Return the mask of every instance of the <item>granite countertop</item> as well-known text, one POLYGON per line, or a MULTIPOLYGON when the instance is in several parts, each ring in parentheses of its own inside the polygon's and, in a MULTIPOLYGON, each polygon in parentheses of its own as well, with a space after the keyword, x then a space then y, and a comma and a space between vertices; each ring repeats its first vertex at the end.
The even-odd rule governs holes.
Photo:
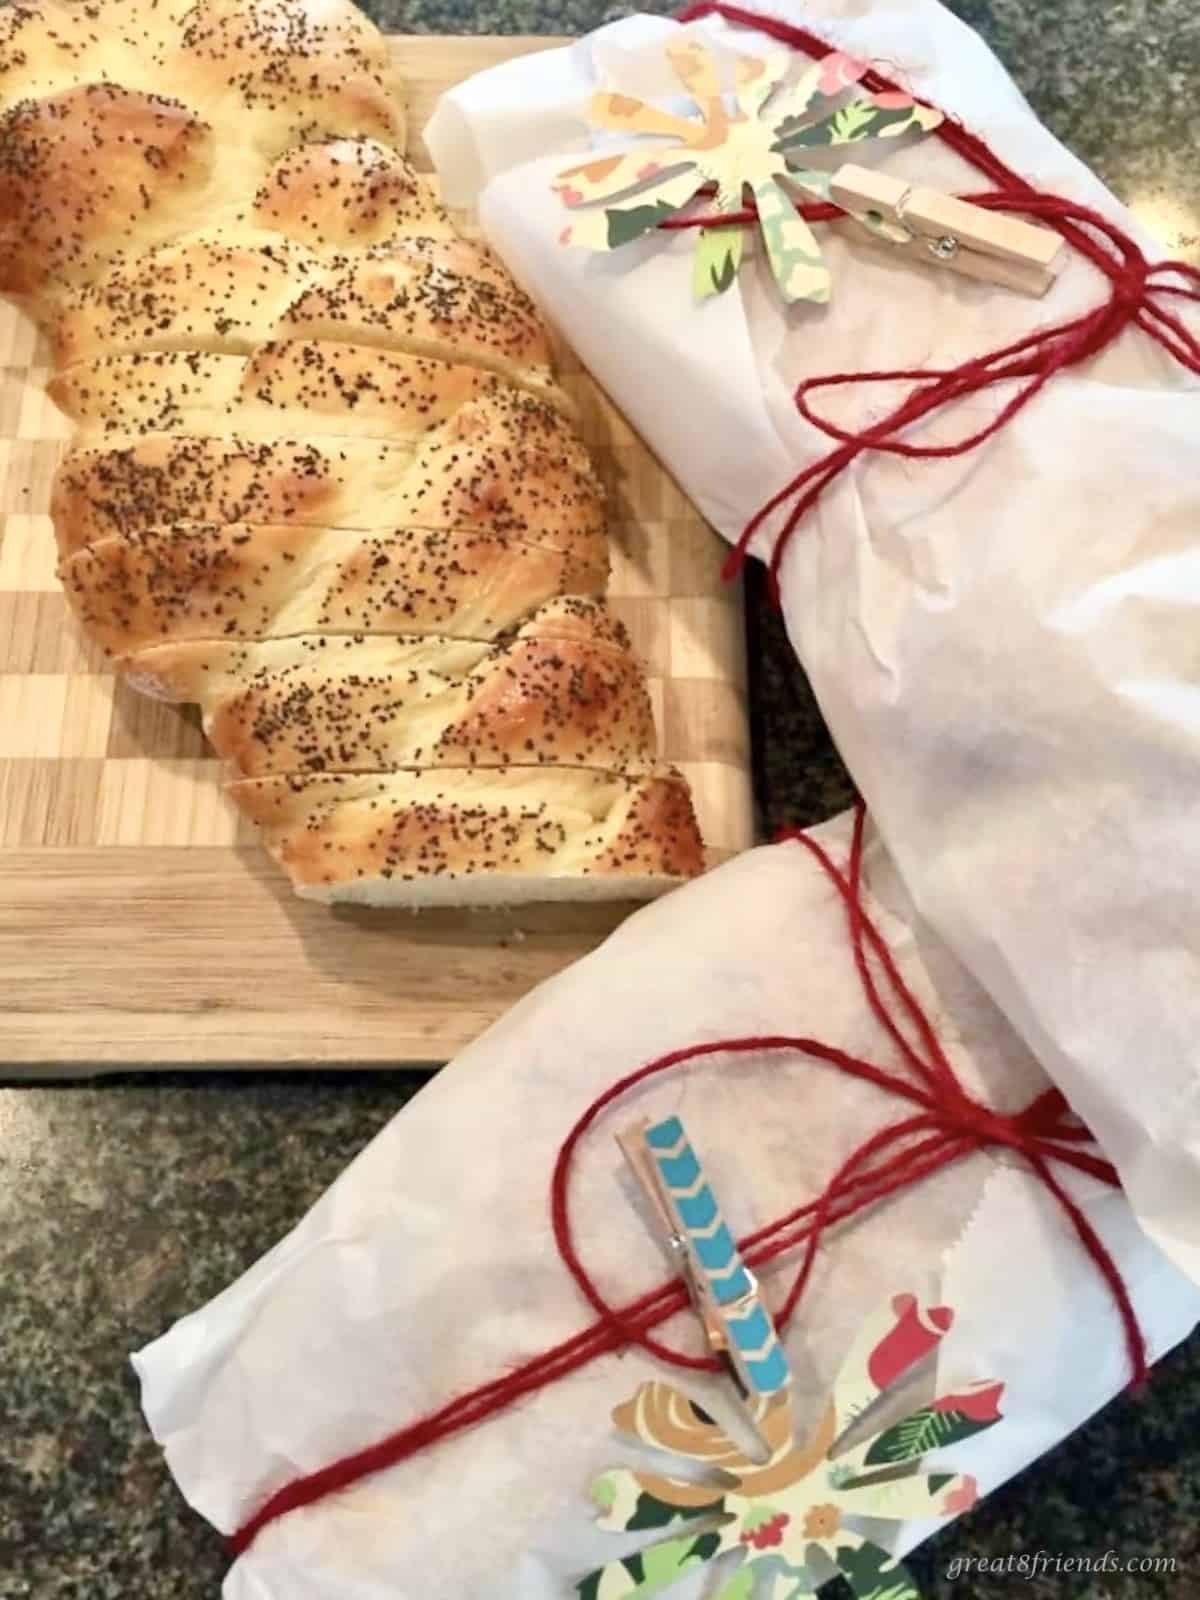
MULTIPOLYGON (((227 1562, 219 1538, 182 1503, 142 1422, 127 1354, 226 1285, 291 1226, 377 1129, 421 1086, 420 1074, 399 1072, 206 1077, 186 1075, 0 1091, 0 1600, 215 1600, 227 1562)), ((911 1563, 928 1598, 1132 1600, 1200 1593, 1200 1343, 1194 1340, 1161 1364, 1144 1396, 1124 1399, 918 1554, 911 1563), (948 1563, 966 1555, 997 1561, 1041 1550, 1067 1557, 1094 1556, 1116 1547, 1124 1558, 1175 1558, 1175 1573, 946 1577, 948 1563)), ((952 0, 951 8, 981 30, 1007 63, 1039 113, 1178 252, 1200 261, 1200 176, 1188 95, 1200 86, 1200 10, 1184 0, 952 0)), ((778 625, 753 584, 750 602, 759 798, 765 827, 816 820, 843 806, 851 791, 778 625)), ((589 0, 370 0, 365 9, 396 31, 580 32, 637 7, 589 0)))

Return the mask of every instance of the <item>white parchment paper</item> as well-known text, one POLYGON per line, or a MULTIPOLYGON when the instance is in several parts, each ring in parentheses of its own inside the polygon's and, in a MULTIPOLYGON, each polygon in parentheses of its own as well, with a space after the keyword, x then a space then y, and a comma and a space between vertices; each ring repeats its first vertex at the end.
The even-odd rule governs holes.
MULTIPOLYGON (((782 575, 787 625, 831 728, 921 912, 984 986, 1105 1145, 1143 1222, 1190 1275, 1200 1279, 1200 821, 1193 798, 1200 783, 1200 384, 1145 335, 1132 330, 1089 366, 1058 378, 999 435, 972 455, 937 462, 867 457, 838 481, 790 547, 782 575)), ((791 396, 800 379, 820 373, 952 365, 1096 304, 1105 285, 1079 256, 1041 302, 925 268, 822 231, 835 282, 830 306, 784 308, 760 260, 724 295, 697 306, 690 295, 690 234, 597 256, 558 244, 564 212, 548 181, 590 142, 582 108, 599 85, 654 98, 679 94, 661 47, 680 25, 638 16, 611 25, 568 49, 490 70, 445 97, 426 136, 455 201, 478 204, 486 235, 717 528, 732 540, 768 496, 830 447, 796 412, 791 396)), ((1027 179, 1113 216, 1156 257, 1161 254, 1105 188, 1040 125, 984 42, 932 0, 815 0, 803 6, 763 5, 816 31, 959 118, 1027 179)), ((987 185, 952 152, 930 139, 886 157, 888 170, 957 193, 987 185)), ((976 431, 1010 398, 1007 388, 968 399, 921 435, 935 443, 976 431)), ((813 397, 841 422, 875 419, 897 402, 897 390, 813 397)), ((711 20, 689 25, 725 49, 769 49, 765 38, 711 20)))
MULTIPOLYGON (((553 1250, 547 1195, 557 1147, 589 1100, 635 1065, 683 1042, 772 1030, 807 1035, 894 1066, 894 1050, 864 1004, 838 899, 806 852, 795 844, 759 848, 635 915, 596 952, 538 989, 443 1071, 366 1149, 291 1235, 226 1292, 136 1356, 146 1414, 185 1495, 220 1529, 231 1532, 281 1483, 363 1446, 585 1327, 591 1318, 553 1250)), ((1105 1286, 1050 1200, 1021 1166, 979 1154, 836 1231, 786 1343, 798 1381, 800 1417, 813 1416, 854 1331, 884 1296, 942 1276, 942 1294, 960 1313, 938 1356, 943 1386, 991 1376, 1006 1381, 1005 1420, 952 1455, 987 1491, 1063 1437, 1124 1384, 1124 1339, 1105 1286)), ((603 1358, 487 1422, 318 1505, 269 1525, 227 1578, 226 1600, 539 1600, 566 1596, 587 1569, 627 1546, 593 1528, 585 1489, 596 1472, 631 1455, 609 1426, 611 1408, 662 1367, 632 1351, 603 1358)), ((638 1115, 680 1111, 737 1231, 777 1217, 817 1191, 861 1140, 908 1110, 878 1090, 791 1055, 702 1064, 638 1092, 583 1148, 574 1195, 576 1230, 600 1282, 620 1303, 663 1280, 664 1256, 633 1203, 613 1131, 638 1115)), ((925 1003, 968 1090, 1015 1109, 1046 1085, 1044 1075, 985 995, 913 917, 898 881, 873 849, 869 877, 894 910, 876 909, 906 979, 925 1003)), ((1139 1229, 1122 1195, 1076 1173, 1064 1179, 1122 1267, 1155 1357, 1184 1335, 1200 1315, 1200 1294, 1139 1229)), ((683 1384, 719 1411, 724 1384, 683 1374, 683 1384)), ((694 1318, 683 1313, 666 1332, 695 1346, 694 1318)), ((838 821, 820 833, 844 857, 848 829, 838 821)))

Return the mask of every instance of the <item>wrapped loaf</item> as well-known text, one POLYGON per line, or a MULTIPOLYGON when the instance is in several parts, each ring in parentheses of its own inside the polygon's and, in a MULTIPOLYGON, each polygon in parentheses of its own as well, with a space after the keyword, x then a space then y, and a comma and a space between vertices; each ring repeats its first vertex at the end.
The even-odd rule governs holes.
MULTIPOLYGON (((749 851, 633 916, 595 952, 540 986, 452 1062, 388 1124, 287 1236, 209 1304, 197 1308, 135 1356, 146 1416, 185 1497, 229 1536, 287 1484, 402 1430, 580 1333, 596 1318, 556 1253, 549 1196, 556 1153, 587 1105, 641 1064, 690 1044, 778 1030, 899 1070, 903 1057, 867 1005, 847 933, 845 906, 805 850, 793 842, 749 851)), ((678 1473, 683 1462, 617 1436, 612 1417, 647 1381, 667 1381, 712 1417, 736 1416, 732 1383, 723 1375, 675 1371, 633 1346, 566 1372, 489 1417, 263 1527, 224 1579, 226 1600, 569 1600, 589 1571, 676 1532, 650 1516, 623 1535, 599 1525, 588 1485, 611 1468, 678 1473)), ((1055 1200, 1018 1154, 993 1148, 950 1163, 831 1231, 784 1343, 794 1376, 798 1437, 818 1428, 832 1378, 871 1313, 907 1290, 955 1312, 935 1357, 938 1388, 951 1393, 986 1380, 1004 1385, 998 1424, 931 1457, 931 1471, 970 1474, 984 1495, 1067 1435, 1128 1382, 1128 1350, 1110 1291, 1055 1200)), ((793 1049, 714 1055, 645 1082, 607 1109, 579 1148, 570 1188, 573 1240, 602 1294, 625 1308, 675 1271, 612 1135, 643 1119, 682 1116, 733 1233, 740 1238, 812 1199, 863 1142, 911 1114, 912 1105, 793 1049)), ((1011 1028, 917 914, 877 840, 866 851, 864 902, 970 1095, 1015 1112, 1047 1089, 1048 1080, 1011 1028)), ((1144 1236, 1120 1190, 1056 1163, 1054 1173, 1098 1235, 1127 1284, 1151 1361, 1187 1335, 1200 1316, 1200 1291, 1144 1236)), ((599 1595, 709 1600, 739 1578, 736 1556, 639 1590, 636 1565, 599 1595)), ((654 1331, 672 1348, 700 1351, 700 1321, 688 1305, 654 1331)), ((780 1308, 799 1253, 760 1269, 767 1305, 780 1308)), ((847 861, 850 819, 835 819, 815 836, 840 867, 847 861)), ((903 1555, 933 1528, 913 1518, 890 1530, 889 1547, 903 1555)))
MULTIPOLYGON (((1075 247, 1046 297, 1034 299, 861 240, 853 224, 817 225, 832 286, 828 305, 785 304, 752 233, 745 264, 724 293, 696 302, 690 233, 662 234, 602 256, 560 245, 566 211, 553 182, 599 141, 586 122, 590 98, 601 87, 664 104, 681 89, 665 51, 689 36, 725 64, 779 49, 765 31, 712 17, 685 25, 651 16, 621 19, 573 47, 483 73, 445 96, 426 135, 448 197, 478 207, 486 238, 552 317, 713 525, 734 542, 767 501, 839 446, 797 408, 799 386, 836 375, 844 382, 807 392, 813 415, 856 436, 899 407, 927 373, 952 372, 990 352, 1031 342, 1090 315, 1123 330, 1087 359, 1050 375, 1011 416, 1023 383, 1013 379, 959 397, 887 442, 935 453, 923 458, 866 448, 827 486, 783 548, 778 573, 785 624, 835 740, 921 912, 1006 1015, 1113 1159, 1142 1222, 1200 1282, 1200 1107, 1194 1042, 1200 1029, 1200 959, 1196 939, 1200 846, 1193 796, 1200 774, 1194 643, 1199 622, 1194 547, 1200 516, 1200 349, 1186 272, 1164 270, 1162 249, 1090 171, 1040 124, 984 41, 934 0, 807 0, 802 19, 788 0, 763 0, 759 12, 879 69, 977 138, 1023 183, 1098 217, 1092 236, 1112 275, 1075 247), (1181 318, 1184 340, 1159 340, 1157 312, 1181 318), (1129 243, 1109 250, 1104 227, 1129 243), (963 454, 959 442, 992 430, 963 454), (671 379, 647 385, 647 368, 671 379)), ((884 139, 863 157, 904 183, 962 196, 987 185, 957 147, 935 135, 906 149, 884 139)), ((751 552, 770 557, 796 496, 760 525, 751 552)))

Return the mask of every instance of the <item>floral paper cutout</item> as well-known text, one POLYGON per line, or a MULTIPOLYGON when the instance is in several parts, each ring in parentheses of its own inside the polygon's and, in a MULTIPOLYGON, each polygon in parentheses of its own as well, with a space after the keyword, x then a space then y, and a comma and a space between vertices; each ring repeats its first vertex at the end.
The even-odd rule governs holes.
POLYGON ((920 1457, 972 1436, 1000 1421, 1001 1383, 983 1383, 939 1398, 844 1450, 834 1448, 869 1407, 935 1349, 954 1319, 949 1307, 921 1306, 912 1294, 901 1294, 867 1320, 838 1375, 831 1399, 809 1441, 797 1445, 790 1394, 760 1402, 752 1415, 768 1454, 765 1460, 752 1460, 703 1409, 666 1383, 647 1382, 613 1414, 618 1427, 636 1439, 702 1467, 710 1481, 616 1468, 604 1473, 591 1487, 602 1527, 616 1531, 681 1529, 634 1555, 612 1561, 577 1584, 579 1600, 647 1600, 727 1551, 745 1555, 713 1600, 749 1600, 752 1592, 772 1600, 799 1600, 837 1572, 847 1580, 857 1600, 920 1600, 907 1571, 895 1557, 853 1529, 853 1519, 868 1517, 898 1524, 913 1519, 949 1518, 972 1507, 978 1494, 970 1474, 919 1471, 920 1457))
MULTIPOLYGON (((758 225, 774 277, 786 301, 828 301, 831 277, 814 234, 796 209, 796 191, 827 201, 831 173, 806 165, 808 151, 932 130, 942 119, 941 113, 900 93, 844 95, 866 72, 866 64, 837 51, 808 67, 792 84, 783 83, 792 59, 786 51, 764 58, 740 55, 736 58, 734 109, 729 108, 713 55, 693 38, 666 47, 671 66, 699 108, 699 119, 678 116, 614 91, 595 95, 588 112, 595 126, 624 133, 653 135, 655 140, 622 154, 600 156, 561 172, 551 187, 575 215, 559 236, 562 243, 606 252, 640 237, 689 206, 704 186, 716 185, 706 216, 739 213, 748 193, 754 198, 758 225)), ((732 283, 742 260, 745 236, 740 225, 698 230, 692 283, 698 299, 725 291, 732 283)))

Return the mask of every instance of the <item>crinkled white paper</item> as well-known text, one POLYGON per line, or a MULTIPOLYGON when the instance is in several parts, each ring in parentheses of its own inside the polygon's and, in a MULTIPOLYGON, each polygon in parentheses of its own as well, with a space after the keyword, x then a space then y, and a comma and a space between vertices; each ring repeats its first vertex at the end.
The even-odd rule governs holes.
MULTIPOLYGON (((1105 1145, 1144 1224, 1192 1277, 1200 1279, 1200 713, 1200 384, 1142 332, 1133 329, 1090 365, 1056 378, 1004 431, 971 455, 939 461, 864 457, 832 488, 791 545, 782 574, 786 622, 831 728, 921 912, 983 985, 1105 1145)), ((648 97, 679 94, 661 48, 679 24, 635 16, 562 51, 481 74, 444 98, 426 137, 455 201, 477 202, 488 241, 564 330, 584 360, 716 527, 733 540, 769 494, 831 447, 794 409, 796 383, 816 374, 953 365, 1099 303, 1106 285, 1079 255, 1042 301, 890 257, 881 248, 822 233, 835 284, 830 306, 784 308, 763 263, 755 259, 729 292, 697 306, 689 282, 693 236, 685 232, 600 256, 559 245, 564 212, 549 179, 589 143, 582 108, 599 85, 648 97)), ((984 42, 932 0, 814 0, 802 8, 776 2, 760 8, 802 23, 961 120, 1029 181, 1100 210, 1161 255, 1101 184, 1040 125, 984 42)), ((987 187, 987 181, 934 138, 884 156, 888 171, 953 193, 987 187)), ((921 442, 945 442, 983 427, 1011 395, 1011 387, 970 397, 923 431, 921 442)), ((898 387, 814 394, 839 423, 876 420, 899 399, 898 387)), ((771 41, 713 20, 690 25, 727 48, 761 52, 771 41)))
MULTIPOLYGON (((147 1416, 185 1495, 218 1527, 229 1532, 285 1481, 371 1442, 588 1325, 589 1313, 553 1250, 548 1193, 556 1151, 582 1109, 615 1079, 656 1054, 690 1041, 773 1030, 808 1036, 894 1066, 896 1054, 865 1005, 847 940, 843 906, 807 853, 795 844, 756 849, 633 916, 602 948, 538 989, 451 1064, 394 1119, 287 1238, 228 1291, 136 1356, 147 1416)), ((856 1329, 884 1296, 942 1277, 941 1294, 960 1314, 938 1357, 943 1388, 986 1377, 1005 1381, 1004 1422, 953 1453, 987 1491, 1061 1438, 1122 1387, 1128 1373, 1122 1331, 1102 1279, 1035 1180, 1009 1158, 978 1154, 835 1232, 785 1344, 797 1377, 799 1422, 810 1422, 856 1329)), ((609 1355, 483 1424, 322 1503, 269 1525, 227 1578, 226 1600, 550 1600, 614 1552, 617 1539, 592 1527, 586 1485, 622 1455, 608 1422, 612 1408, 661 1367, 637 1352, 609 1355)), ((635 1093, 582 1149, 574 1193, 575 1230, 600 1283, 619 1304, 663 1280, 665 1258, 634 1199, 613 1132, 637 1116, 680 1112, 736 1232, 780 1216, 824 1186, 842 1159, 873 1132, 912 1108, 814 1062, 787 1055, 701 1063, 635 1093)), ((944 948, 914 932, 902 891, 872 854, 871 879, 899 914, 881 913, 882 927, 969 1090, 1009 1109, 1026 1104, 1047 1082, 1017 1038, 944 948)), ((1121 1194, 1070 1172, 1063 1177, 1114 1255, 1129 1284, 1154 1356, 1184 1336, 1200 1315, 1200 1294, 1139 1230, 1121 1194)), ((727 1384, 683 1374, 681 1382, 717 1410, 727 1384)), ((696 1349, 696 1320, 685 1311, 665 1331, 696 1349)), ((839 821, 821 833, 843 857, 849 830, 839 821)))

